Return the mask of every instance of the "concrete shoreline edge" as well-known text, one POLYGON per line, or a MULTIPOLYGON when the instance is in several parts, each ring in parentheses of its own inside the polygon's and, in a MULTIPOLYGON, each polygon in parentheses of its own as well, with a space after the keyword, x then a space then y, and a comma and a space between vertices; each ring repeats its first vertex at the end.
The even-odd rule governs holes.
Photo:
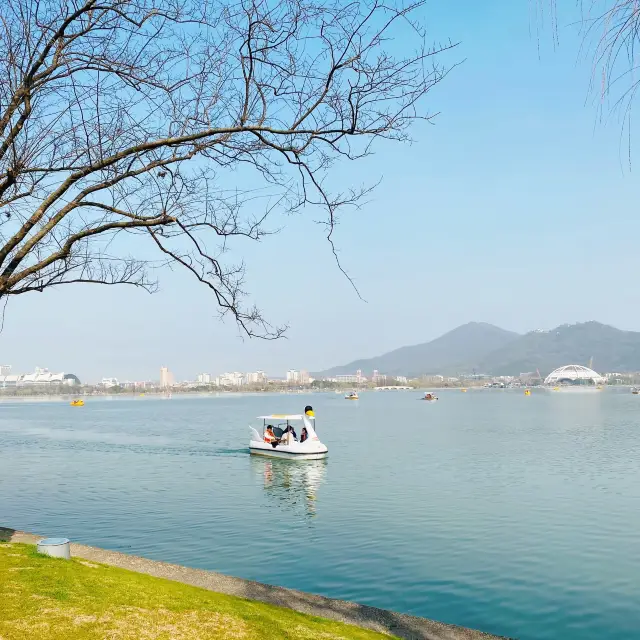
MULTIPOLYGON (((289 589, 229 576, 211 571, 191 568, 98 548, 71 542, 71 556, 157 577, 170 580, 224 594, 284 607, 302 613, 334 620, 409 640, 491 640, 503 637, 405 614, 289 589)), ((44 537, 0 526, 0 542, 35 544, 44 537)))

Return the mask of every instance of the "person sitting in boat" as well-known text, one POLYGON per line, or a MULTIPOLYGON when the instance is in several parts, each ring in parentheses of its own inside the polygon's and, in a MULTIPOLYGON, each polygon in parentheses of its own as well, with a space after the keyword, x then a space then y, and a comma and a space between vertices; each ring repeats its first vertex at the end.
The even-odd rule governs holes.
POLYGON ((309 416, 310 417, 314 417, 314 412, 312 406, 308 405, 305 408, 305 415, 309 416))
POLYGON ((294 429, 291 425, 288 425, 284 431, 281 439, 281 443, 286 444, 291 444, 292 441, 297 441, 297 435, 294 429))
POLYGON ((272 425, 268 425, 264 433, 264 440, 265 442, 270 444, 277 440, 277 439, 273 431, 273 427, 272 425))
POLYGON ((300 441, 301 443, 305 442, 308 438, 308 433, 306 427, 303 427, 301 433, 300 441))

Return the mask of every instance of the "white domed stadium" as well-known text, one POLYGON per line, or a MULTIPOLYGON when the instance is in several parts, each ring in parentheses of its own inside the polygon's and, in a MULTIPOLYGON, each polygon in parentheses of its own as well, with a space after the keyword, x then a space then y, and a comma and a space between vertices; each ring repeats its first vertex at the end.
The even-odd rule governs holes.
POLYGON ((593 370, 585 366, 572 364, 563 366, 550 373, 545 379, 544 385, 600 385, 605 383, 606 379, 593 370))

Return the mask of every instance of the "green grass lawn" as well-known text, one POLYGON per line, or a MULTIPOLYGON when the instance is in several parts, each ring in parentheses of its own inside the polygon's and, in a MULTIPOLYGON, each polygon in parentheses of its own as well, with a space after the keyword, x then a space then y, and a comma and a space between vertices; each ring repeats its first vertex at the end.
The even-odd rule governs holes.
POLYGON ((325 640, 352 639, 389 639, 389 636, 254 601, 250 601, 79 559, 67 561, 39 555, 31 545, 0 543, 0 640, 115 640, 130 639, 143 640, 274 639, 279 638, 325 640))

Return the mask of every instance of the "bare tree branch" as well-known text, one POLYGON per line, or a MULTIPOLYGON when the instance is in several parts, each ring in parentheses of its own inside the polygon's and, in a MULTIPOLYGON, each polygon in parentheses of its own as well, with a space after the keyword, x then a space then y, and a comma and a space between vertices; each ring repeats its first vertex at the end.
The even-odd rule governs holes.
POLYGON ((367 157, 375 139, 406 141, 411 123, 434 117, 425 110, 425 96, 455 65, 439 62, 455 44, 427 47, 425 32, 417 20, 423 1, 339 0, 6 0, 0 4, 0 298, 75 283, 130 284, 153 292, 158 285, 150 274, 160 266, 174 265, 183 268, 212 292, 222 312, 231 314, 246 335, 278 338, 284 328, 271 326, 246 299, 244 265, 223 262, 233 240, 261 240, 275 231, 270 220, 310 207, 324 212, 327 239, 340 269, 356 287, 339 262, 333 234, 340 210, 361 204, 370 187, 334 191, 329 184, 335 163, 367 157))

